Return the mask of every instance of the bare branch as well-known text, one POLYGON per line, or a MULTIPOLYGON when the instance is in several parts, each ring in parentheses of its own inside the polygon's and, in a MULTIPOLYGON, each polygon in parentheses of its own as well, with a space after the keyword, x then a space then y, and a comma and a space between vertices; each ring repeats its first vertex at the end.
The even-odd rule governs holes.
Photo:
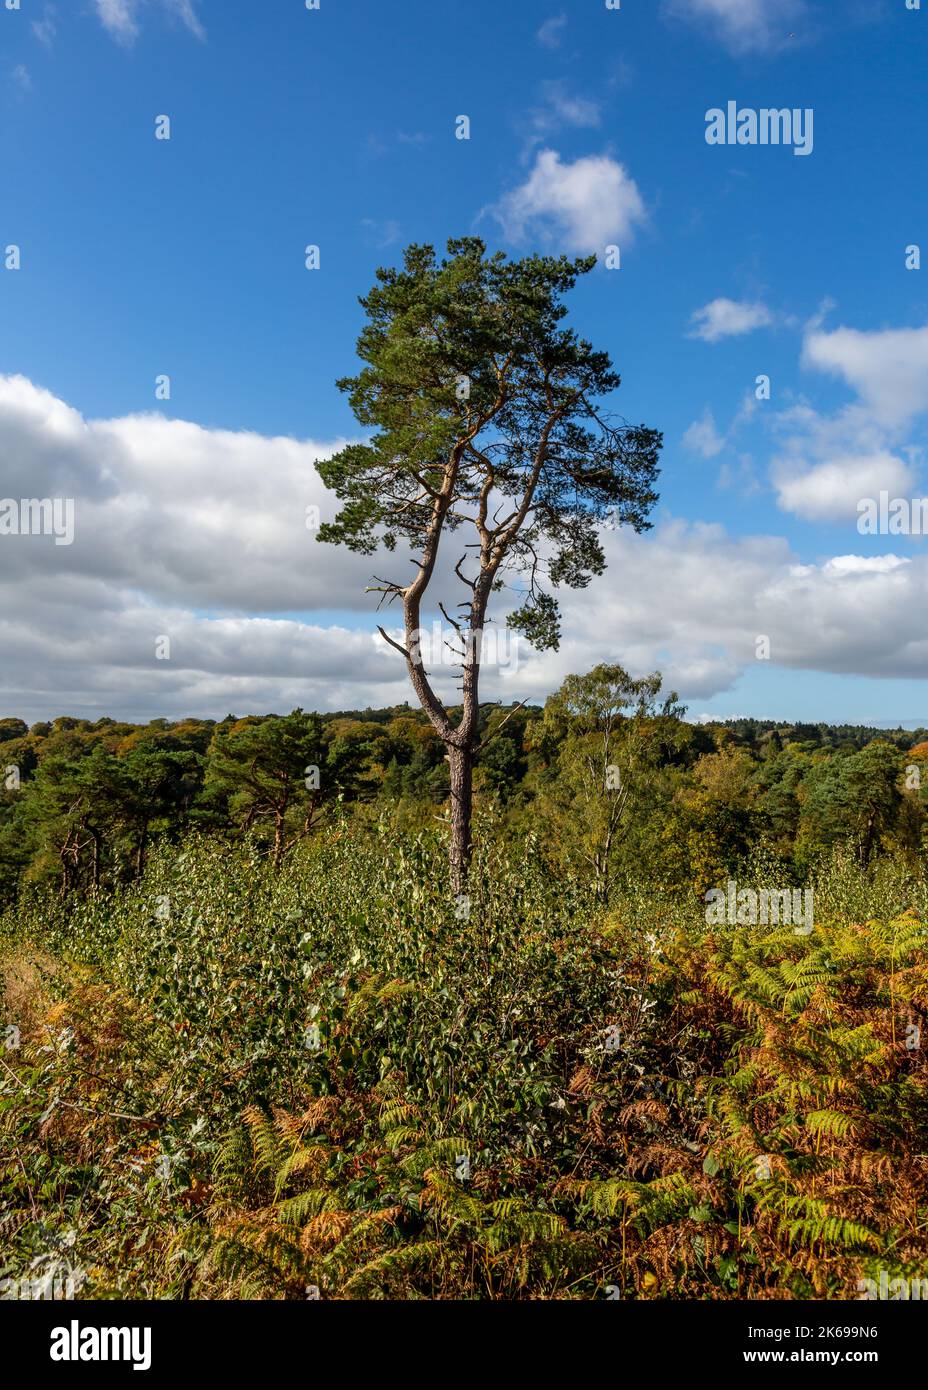
POLYGON ((409 652, 405 647, 398 643, 387 634, 383 628, 378 625, 378 630, 386 642, 403 656, 409 662, 413 661, 409 652))

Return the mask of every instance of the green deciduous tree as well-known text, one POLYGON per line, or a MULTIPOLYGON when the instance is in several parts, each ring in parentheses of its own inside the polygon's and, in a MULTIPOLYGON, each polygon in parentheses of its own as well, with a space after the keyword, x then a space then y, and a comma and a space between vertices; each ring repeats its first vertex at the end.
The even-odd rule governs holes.
POLYGON ((684 711, 672 693, 659 703, 662 679, 657 673, 635 680, 618 664, 602 664, 585 675, 570 675, 545 706, 544 725, 557 751, 552 777, 541 804, 551 809, 567 857, 578 856, 591 873, 596 894, 602 901, 608 898, 625 851, 626 861, 661 816, 669 798, 661 770, 687 742, 689 732, 681 720, 684 711))

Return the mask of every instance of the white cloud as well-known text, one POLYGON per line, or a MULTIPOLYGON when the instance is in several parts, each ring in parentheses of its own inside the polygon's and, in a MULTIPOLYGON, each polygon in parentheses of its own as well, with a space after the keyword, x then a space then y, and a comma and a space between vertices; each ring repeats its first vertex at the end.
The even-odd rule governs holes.
POLYGON ((562 13, 545 20, 537 31, 536 37, 541 44, 552 49, 558 48, 561 43, 562 33, 567 23, 567 15, 562 13))
POLYGON ((866 332, 842 327, 832 331, 813 331, 806 336, 803 352, 803 363, 840 377, 856 391, 875 421, 888 428, 900 428, 928 409, 928 326, 916 329, 902 329, 866 332))
POLYGON ((589 669, 597 660, 618 659, 640 671, 657 668, 688 697, 708 696, 729 688, 745 668, 754 668, 756 635, 771 636, 773 663, 792 669, 871 676, 924 678, 928 673, 928 631, 910 619, 928 603, 928 556, 843 556, 810 565, 800 564, 784 538, 730 535, 723 527, 675 521, 639 537, 631 532, 606 533, 607 572, 583 595, 569 595, 565 605, 565 649, 558 662, 565 671, 589 669))
POLYGON ((698 453, 705 459, 716 457, 725 447, 726 439, 718 433, 713 413, 708 405, 699 420, 693 422, 686 431, 683 438, 684 446, 693 452, 698 453))
POLYGON ((911 562, 907 558, 890 555, 867 557, 852 555, 834 557, 826 562, 822 572, 829 576, 841 576, 861 574, 890 574, 911 562))
MULTIPOLYGON (((345 597, 341 607, 365 607, 362 591, 371 574, 368 560, 317 542, 306 526, 307 507, 318 507, 322 521, 334 515, 334 500, 326 492, 313 464, 339 447, 284 437, 271 438, 246 431, 216 430, 150 413, 109 420, 88 420, 58 398, 22 377, 0 377, 0 453, 5 461, 2 491, 7 497, 74 497, 77 533, 73 545, 56 548, 54 574, 144 594, 149 602, 214 611, 287 612, 331 606, 334 594, 345 597)), ((16 545, 0 537, 0 584, 42 578, 52 564, 42 538, 25 537, 16 545)))
POLYGON ((856 518, 858 502, 887 490, 891 497, 911 497, 918 488, 917 470, 925 450, 909 442, 907 432, 917 417, 928 409, 928 328, 866 332, 847 328, 825 331, 819 318, 806 329, 801 363, 841 379, 855 394, 853 399, 832 413, 821 413, 803 401, 772 416, 771 425, 781 440, 770 474, 782 508, 809 521, 848 521, 856 518))
MULTIPOLYGON (((93 0, 99 18, 107 30, 120 42, 131 44, 139 33, 139 13, 147 0, 93 0)), ((205 32, 196 12, 193 0, 155 0, 174 17, 178 19, 199 38, 205 37, 205 32)))
POLYGON ((137 0, 94 0, 98 15, 105 28, 121 41, 130 42, 137 36, 138 28, 135 17, 137 6, 137 0))
POLYGON ((710 343, 715 343, 727 337, 740 336, 761 327, 770 326, 774 321, 774 316, 766 306, 758 302, 735 301, 721 296, 695 312, 691 317, 691 330, 688 336, 710 343))
MULTIPOLYGON (((312 463, 338 445, 215 429, 149 414, 93 421, 23 377, 0 377, 0 456, 7 460, 2 491, 9 497, 61 496, 76 498, 75 544, 58 548, 41 536, 0 537, 0 712, 33 720, 61 713, 142 718, 313 708, 360 708, 413 700, 402 661, 374 636, 374 600, 362 592, 372 572, 403 575, 405 557, 374 560, 316 542, 305 526, 306 505, 318 505, 323 520, 335 512, 312 463), (171 637, 171 660, 155 660, 155 638, 171 637)), ((753 669, 755 635, 771 635, 774 663, 800 670, 921 678, 928 676, 928 633, 910 618, 928 604, 928 557, 848 555, 803 566, 781 537, 733 537, 721 527, 672 522, 642 536, 622 530, 602 533, 609 568, 584 592, 562 591, 564 637, 560 653, 539 654, 520 644, 517 668, 485 672, 485 699, 543 699, 570 672, 617 659, 637 673, 659 668, 686 699, 706 698, 732 687, 745 669, 753 669)), ((448 699, 455 699, 455 674, 448 669, 437 683, 448 699)), ((435 579, 447 608, 452 588, 443 572, 435 579)), ((453 547, 442 559, 449 568, 460 552, 453 547)), ((504 621, 505 599, 492 616, 504 621)))
POLYGON ((404 668, 373 634, 332 620, 331 610, 354 611, 359 628, 373 605, 362 591, 370 580, 371 561, 340 548, 320 545, 306 526, 307 507, 316 506, 323 521, 336 509, 313 465, 339 445, 213 429, 152 414, 93 421, 23 377, 0 377, 0 454, 4 459, 3 496, 74 498, 74 544, 56 547, 50 537, 0 535, 0 631, 2 708, 31 719, 70 709, 86 713, 116 710, 140 718, 191 710, 205 715, 253 709, 334 708, 407 699, 404 668), (171 637, 171 660, 155 660, 155 637, 171 637))
POLYGON ((747 670, 756 670, 755 641, 760 633, 771 637, 771 665, 795 670, 871 677, 923 679, 928 673, 928 634, 910 619, 928 602, 928 558, 842 556, 811 565, 801 565, 784 538, 764 536, 733 537, 723 526, 673 521, 641 536, 626 530, 603 534, 608 570, 586 592, 563 594, 563 638, 560 652, 538 655, 526 650, 512 689, 521 698, 543 699, 568 673, 587 670, 601 661, 619 661, 635 674, 661 669, 667 688, 675 688, 686 700, 705 699, 732 689, 747 670))
POLYGON ((796 463, 774 465, 773 478, 781 508, 809 521, 857 520, 859 500, 877 497, 882 489, 894 497, 907 495, 915 482, 912 471, 901 459, 885 451, 871 455, 833 459, 815 465, 805 471, 797 471, 796 463))
POLYGON ((13 79, 20 91, 24 93, 30 91, 32 87, 32 82, 31 75, 24 64, 19 64, 14 67, 12 74, 13 79))
POLYGON ((586 156, 565 165, 555 151, 548 149, 539 152, 527 181, 506 195, 491 209, 510 240, 520 242, 539 233, 562 242, 572 251, 602 251, 603 247, 614 242, 626 243, 645 216, 645 206, 636 184, 624 166, 608 156, 586 156))
POLYGON ((712 36, 718 38, 735 54, 777 51, 790 43, 795 30, 809 15, 805 0, 665 0, 665 15, 672 20, 684 20, 696 25, 706 23, 712 36))

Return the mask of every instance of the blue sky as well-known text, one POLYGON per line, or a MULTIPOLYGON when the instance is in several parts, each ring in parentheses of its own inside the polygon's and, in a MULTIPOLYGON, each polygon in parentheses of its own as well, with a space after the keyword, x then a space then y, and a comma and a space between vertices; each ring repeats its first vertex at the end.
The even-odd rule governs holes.
POLYGON ((6 661, 0 714, 223 714, 229 709, 367 705, 407 698, 404 673, 369 640, 374 620, 362 588, 371 567, 316 546, 302 524, 303 501, 328 509, 310 459, 358 431, 334 379, 353 370, 360 294, 407 243, 476 232, 511 253, 621 249, 622 269, 597 268, 573 294, 573 323, 612 354, 623 377, 619 409, 665 431, 660 505, 649 537, 609 536, 609 571, 568 608, 563 652, 487 678, 489 696, 541 699, 566 673, 607 659, 666 672, 697 714, 928 724, 927 545, 921 536, 860 536, 856 505, 866 495, 922 496, 928 380, 928 272, 906 269, 906 246, 928 248, 925 137, 928 6, 911 11, 903 1, 624 0, 618 12, 599 4, 325 0, 312 12, 299 0, 77 0, 69 5, 22 0, 18 10, 0 9, 0 94, 4 123, 0 247, 19 246, 22 269, 0 273, 0 496, 18 498, 69 488, 79 518, 74 546, 55 547, 47 537, 0 536, 6 661), (814 112, 814 150, 706 144, 706 111, 728 103, 814 112), (153 664, 150 636, 177 634, 171 661, 153 664), (171 400, 155 400, 154 379, 170 374, 171 400), (771 660, 755 660, 755 636, 770 636, 771 660), (306 244, 320 246, 321 269, 305 270, 306 244), (155 140, 155 118, 170 115, 171 140, 155 140), (754 399, 759 374, 771 378, 771 400, 754 399), (454 138, 458 115, 471 118, 470 140, 454 138))

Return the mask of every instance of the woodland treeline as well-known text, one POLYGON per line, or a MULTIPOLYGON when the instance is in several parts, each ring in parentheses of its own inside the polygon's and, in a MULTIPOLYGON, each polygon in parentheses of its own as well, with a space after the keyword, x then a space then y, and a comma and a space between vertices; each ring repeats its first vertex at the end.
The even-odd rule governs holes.
MULTIPOLYGON (((923 774, 928 768, 928 732, 749 720, 693 724, 673 696, 661 701, 659 675, 636 681, 618 666, 602 666, 583 676, 570 676, 545 705, 483 709, 474 793, 482 833, 532 837, 558 873, 589 882, 600 899, 645 873, 650 881, 703 892, 759 850, 781 863, 794 882, 803 880, 820 854, 845 843, 864 869, 878 854, 902 854, 915 868, 928 846, 923 774)), ((450 779, 443 746, 422 712, 407 706, 344 712, 151 721, 147 724, 63 717, 29 726, 17 717, 0 720, 0 863, 5 901, 23 885, 55 886, 60 893, 108 887, 140 877, 153 845, 197 831, 229 840, 248 835, 278 866, 298 843, 346 819, 408 833, 446 821, 450 779)))

